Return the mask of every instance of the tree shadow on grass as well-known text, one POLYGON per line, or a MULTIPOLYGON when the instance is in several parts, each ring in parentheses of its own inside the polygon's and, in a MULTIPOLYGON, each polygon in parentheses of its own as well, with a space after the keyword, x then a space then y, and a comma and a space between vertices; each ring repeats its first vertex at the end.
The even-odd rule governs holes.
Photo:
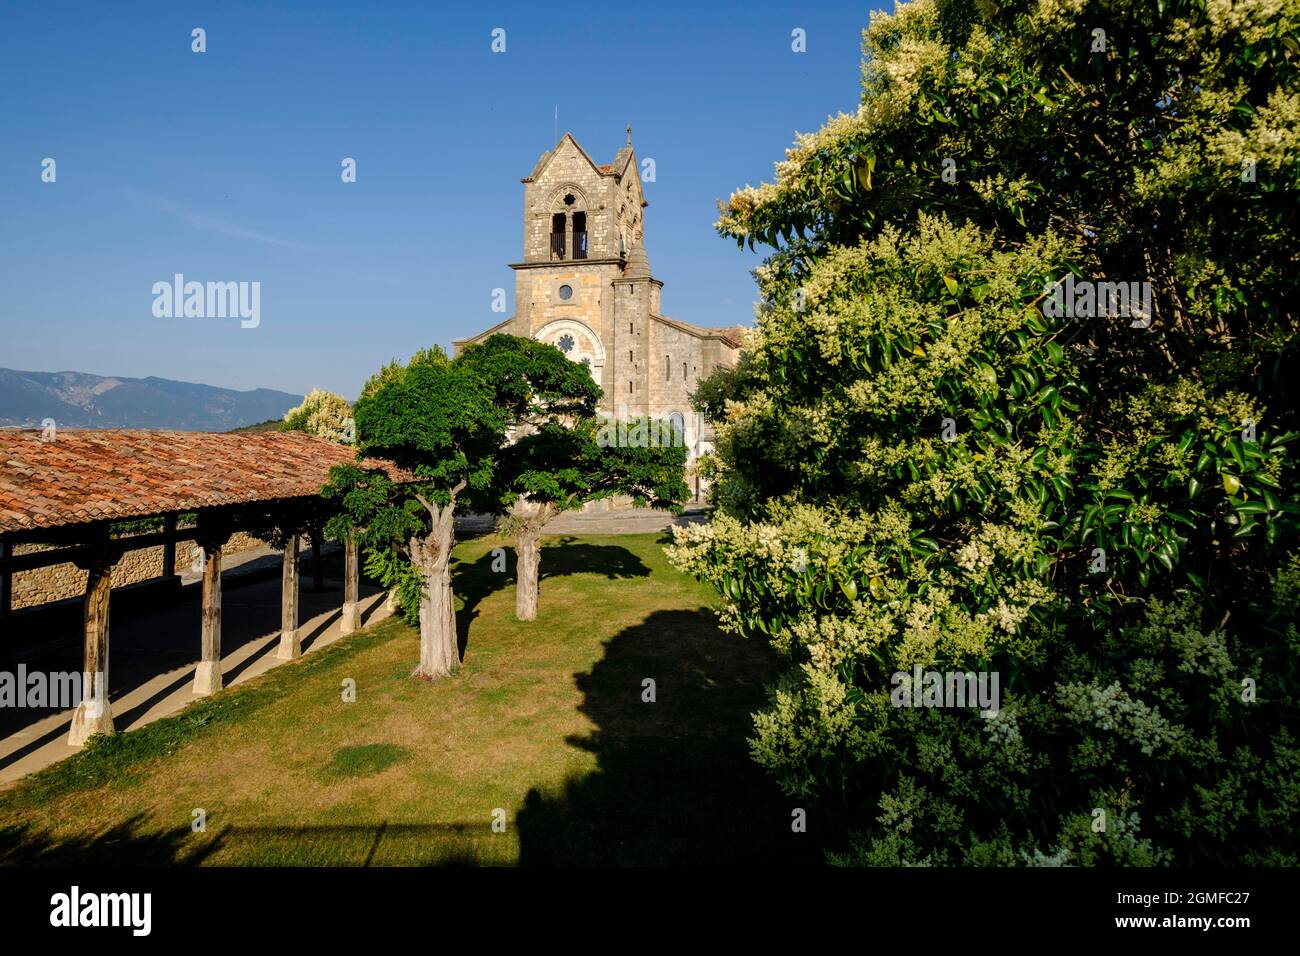
POLYGON ((563 536, 550 540, 544 540, 539 571, 540 580, 572 574, 597 574, 611 580, 650 576, 650 570, 639 557, 625 547, 614 545, 579 543, 580 539, 574 536, 563 536))
POLYGON ((478 866, 493 859, 484 854, 495 835, 479 821, 442 824, 390 824, 279 826, 223 826, 212 836, 196 834, 187 826, 164 832, 145 831, 145 816, 137 815, 111 828, 92 836, 58 837, 21 825, 0 827, 0 867, 57 867, 196 866, 206 863, 218 851, 223 851, 222 864, 252 866, 380 866, 398 864, 432 866, 478 866))
MULTIPOLYGON (((610 579, 626 579, 649 576, 650 570, 638 556, 622 546, 577 543, 577 538, 566 536, 550 541, 544 541, 539 577, 542 583, 551 578, 574 574, 598 574, 610 579)), ((500 546, 505 550, 506 562, 505 571, 493 570, 493 563, 499 563, 490 550, 472 562, 453 557, 451 568, 455 595, 463 602, 456 615, 459 650, 463 660, 468 644, 470 627, 479 614, 479 604, 495 591, 514 587, 516 580, 516 555, 513 545, 502 542, 500 546)))
POLYGON ((99 833, 69 837, 57 836, 22 825, 0 826, 0 866, 100 867, 123 866, 190 866, 200 864, 221 846, 220 836, 214 839, 195 833, 188 825, 165 831, 149 831, 145 829, 146 817, 138 814, 99 833))
POLYGON ((549 796, 532 789, 517 816, 521 864, 742 865, 821 864, 820 837, 792 831, 792 812, 801 802, 785 797, 749 756, 747 739, 752 733, 751 713, 765 705, 765 685, 774 675, 776 662, 767 647, 720 631, 710 610, 660 611, 609 640, 604 658, 574 679, 586 698, 579 709, 597 725, 589 736, 569 739, 569 744, 595 753, 599 764, 595 772, 567 783, 563 793, 549 796), (654 679, 655 702, 645 702, 643 680, 654 679))

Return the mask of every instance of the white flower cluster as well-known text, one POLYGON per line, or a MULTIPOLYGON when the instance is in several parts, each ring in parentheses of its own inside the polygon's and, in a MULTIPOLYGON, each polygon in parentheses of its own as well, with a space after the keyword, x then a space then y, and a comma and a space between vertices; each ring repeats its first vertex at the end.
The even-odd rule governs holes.
POLYGON ((1013 706, 1009 705, 1001 708, 981 722, 992 741, 1005 749, 1017 747, 1022 743, 1022 739, 1017 717, 1013 706))
POLYGON ((1158 749, 1173 744, 1182 736, 1182 729, 1163 718, 1156 709, 1132 697, 1116 681, 1108 686, 1073 684, 1057 685, 1057 700, 1069 720, 1122 734, 1149 757, 1158 749))
POLYGON ((1022 852, 1022 858, 1026 866, 1035 867, 1065 867, 1070 857, 1070 850, 1063 848, 1053 855, 1044 855, 1041 850, 1035 848, 1032 854, 1022 852))

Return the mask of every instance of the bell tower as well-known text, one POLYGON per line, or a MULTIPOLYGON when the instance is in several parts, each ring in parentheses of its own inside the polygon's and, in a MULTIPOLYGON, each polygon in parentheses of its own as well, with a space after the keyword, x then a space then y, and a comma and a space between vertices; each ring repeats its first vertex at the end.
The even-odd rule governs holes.
POLYGON ((639 363, 635 342, 627 342, 626 319, 616 323, 617 302, 614 282, 622 278, 632 249, 642 240, 645 201, 628 129, 628 141, 611 164, 597 165, 568 132, 553 149, 543 154, 530 174, 524 178, 523 261, 511 265, 516 275, 516 310, 513 332, 553 343, 570 357, 588 365, 605 394, 605 406, 625 397, 627 367, 639 363), (614 378, 615 357, 619 357, 618 380, 614 378))
POLYGON ((515 314, 474 336, 453 341, 454 352, 499 333, 528 337, 557 346, 570 360, 586 364, 603 392, 599 412, 610 419, 644 418, 667 424, 665 432, 687 445, 689 461, 712 449, 712 431, 692 410, 692 393, 713 369, 734 367, 741 353, 740 327, 708 328, 670 319, 661 312, 661 281, 654 277, 645 247, 644 214, 647 205, 628 126, 626 142, 610 164, 599 165, 567 132, 552 149, 543 153, 523 183, 523 258, 511 264, 516 280, 515 314))

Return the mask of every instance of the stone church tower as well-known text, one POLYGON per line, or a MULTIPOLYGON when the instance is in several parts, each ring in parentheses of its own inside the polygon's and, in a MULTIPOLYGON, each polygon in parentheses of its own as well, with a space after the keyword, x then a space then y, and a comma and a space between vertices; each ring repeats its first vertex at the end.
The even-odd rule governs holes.
POLYGON ((542 154, 530 174, 524 178, 523 261, 511 264, 516 276, 515 315, 478 335, 452 343, 455 352, 498 331, 556 344, 571 360, 586 363, 603 391, 601 414, 616 419, 647 417, 667 422, 683 436, 691 460, 712 447, 712 432, 691 409, 689 397, 699 381, 719 367, 733 367, 739 357, 739 328, 700 328, 663 316, 659 300, 663 282, 653 276, 645 247, 644 218, 647 205, 629 132, 628 141, 611 164, 597 165, 568 132, 553 149, 542 154))

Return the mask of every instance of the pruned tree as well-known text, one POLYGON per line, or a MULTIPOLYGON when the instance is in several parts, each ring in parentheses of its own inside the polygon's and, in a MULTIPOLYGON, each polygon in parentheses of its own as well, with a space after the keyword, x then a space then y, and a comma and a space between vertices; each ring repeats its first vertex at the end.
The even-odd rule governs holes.
MULTIPOLYGON (((500 477, 508 487, 519 494, 505 528, 515 536, 517 557, 516 618, 529 621, 536 618, 539 592, 540 538, 546 525, 563 512, 581 508, 585 503, 615 496, 629 496, 637 507, 647 505, 680 513, 689 491, 684 479, 686 449, 683 442, 651 445, 602 445, 596 418, 584 418, 569 426, 549 421, 504 450, 500 477)), ((651 433, 652 422, 640 422, 629 431, 651 433)))
POLYGON ((385 565, 394 576, 409 566, 421 579, 419 615, 420 660, 413 676, 432 680, 456 672, 460 662, 449 559, 455 542, 454 515, 459 505, 472 502, 495 509, 493 484, 498 455, 505 438, 507 416, 494 391, 475 370, 435 349, 419 353, 406 365, 390 364, 368 383, 354 409, 359 464, 336 467, 324 494, 340 500, 344 510, 327 526, 330 537, 355 534, 359 543, 394 558, 385 565), (376 463, 385 462, 405 473, 399 480, 376 463))
MULTIPOLYGON (((569 360, 555 346, 525 338, 498 334, 467 348, 457 360, 474 370, 493 390, 498 404, 507 413, 513 441, 502 453, 497 498, 500 511, 510 510, 505 530, 515 536, 517 561, 516 614, 520 620, 535 620, 538 600, 541 534, 546 524, 562 512, 578 508, 587 502, 617 495, 629 495, 635 503, 678 510, 689 493, 684 480, 685 447, 682 441, 668 447, 620 447, 602 443, 595 409, 601 393, 586 367, 569 360)), ((629 431, 633 434, 651 435, 650 422, 640 422, 629 431)))

